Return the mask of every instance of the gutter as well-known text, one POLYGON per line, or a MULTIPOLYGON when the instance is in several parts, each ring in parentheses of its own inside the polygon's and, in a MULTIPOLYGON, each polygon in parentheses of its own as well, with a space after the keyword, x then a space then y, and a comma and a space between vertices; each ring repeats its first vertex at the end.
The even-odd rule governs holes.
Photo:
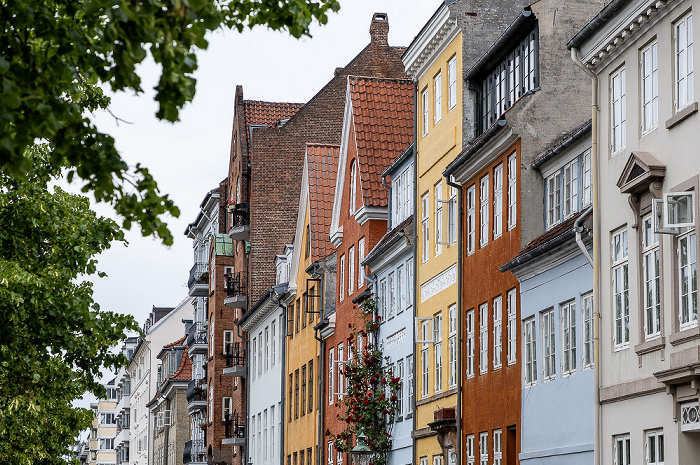
POLYGON ((617 11, 630 3, 630 0, 613 0, 606 6, 567 43, 567 49, 571 50, 576 49, 588 38, 592 35, 609 19, 616 14, 617 11))
POLYGON ((581 126, 559 143, 539 156, 531 163, 531 167, 538 170, 543 164, 563 151, 591 131, 592 125, 592 120, 589 120, 588 122, 581 126))
POLYGON ((483 133, 479 135, 476 139, 471 141, 467 148, 466 148, 458 155, 456 159, 452 161, 442 173, 445 178, 448 178, 476 152, 495 136, 495 134, 507 124, 506 119, 502 117, 493 124, 483 133))

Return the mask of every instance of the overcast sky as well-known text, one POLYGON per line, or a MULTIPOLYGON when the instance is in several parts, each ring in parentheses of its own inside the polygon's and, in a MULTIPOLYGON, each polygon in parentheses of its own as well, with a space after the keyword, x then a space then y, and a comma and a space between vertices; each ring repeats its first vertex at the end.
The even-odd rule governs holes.
MULTIPOLYGON (((167 248, 154 238, 142 238, 136 226, 127 235, 129 246, 116 245, 99 258, 99 268, 109 276, 94 283, 95 299, 104 309, 133 314, 142 325, 153 306, 174 306, 186 296, 188 273, 193 263, 192 242, 182 234, 188 223, 194 220, 205 193, 227 176, 233 115, 233 99, 236 85, 242 85, 245 99, 272 101, 307 102, 330 80, 336 67, 344 66, 370 42, 369 28, 373 12, 387 12, 390 26, 389 44, 407 46, 441 3, 437 0, 341 0, 341 12, 330 15, 328 25, 312 27, 312 38, 295 39, 286 34, 262 28, 240 33, 218 31, 209 36, 210 48, 199 55, 196 97, 181 113, 181 121, 173 124, 156 120, 152 88, 156 84, 157 70, 153 63, 143 65, 139 71, 143 77, 144 93, 138 96, 123 94, 112 96, 111 113, 133 124, 118 123, 107 112, 94 115, 99 128, 113 136, 124 159, 131 165, 140 162, 150 169, 162 191, 169 194, 181 211, 180 219, 169 218, 168 224, 175 237, 174 245, 167 248)), ((98 207, 99 213, 108 214, 108 209, 98 207)))

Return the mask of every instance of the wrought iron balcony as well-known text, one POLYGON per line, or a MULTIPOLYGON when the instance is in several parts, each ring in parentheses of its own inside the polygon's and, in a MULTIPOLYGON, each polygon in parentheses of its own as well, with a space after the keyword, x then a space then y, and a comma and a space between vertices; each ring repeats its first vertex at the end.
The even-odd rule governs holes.
POLYGON ((205 354, 207 350, 207 338, 208 334, 204 322, 199 321, 193 324, 190 329, 187 339, 188 353, 190 356, 198 353, 205 354))
POLYGON ((246 350, 240 347, 240 342, 234 343, 227 343, 224 348, 224 354, 226 358, 226 366, 223 370, 223 374, 234 377, 245 377, 246 373, 246 350))
POLYGON ((225 429, 225 437, 222 441, 222 445, 243 446, 245 442, 245 424, 239 418, 239 414, 235 411, 234 414, 225 414, 223 422, 225 429))
POLYGON ((199 410, 205 410, 207 401, 206 394, 206 386, 202 384, 200 380, 191 380, 188 385, 186 397, 188 404, 188 411, 199 410))
POLYGON ((193 297, 202 297, 208 295, 209 291, 209 282, 208 263, 199 262, 194 264, 190 271, 188 283, 189 295, 193 297))
POLYGON ((247 297, 246 293, 247 289, 247 283, 246 274, 242 272, 239 272, 226 277, 225 281, 227 292, 227 296, 223 303, 230 308, 245 308, 247 305, 247 297))
POLYGON ((206 463, 206 455, 204 443, 204 439, 196 439, 185 442, 183 454, 183 464, 196 463, 206 463))
POLYGON ((249 203, 240 203, 229 207, 229 234, 232 240, 248 240, 250 232, 250 224, 249 203))

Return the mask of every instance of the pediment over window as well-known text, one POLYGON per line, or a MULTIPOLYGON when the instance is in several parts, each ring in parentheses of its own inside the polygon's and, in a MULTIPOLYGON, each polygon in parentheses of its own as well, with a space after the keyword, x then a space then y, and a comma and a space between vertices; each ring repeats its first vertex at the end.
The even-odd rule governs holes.
POLYGON ((622 193, 635 194, 639 194, 648 191, 651 183, 656 181, 662 182, 665 176, 666 165, 651 154, 647 152, 632 152, 617 182, 618 187, 622 193))

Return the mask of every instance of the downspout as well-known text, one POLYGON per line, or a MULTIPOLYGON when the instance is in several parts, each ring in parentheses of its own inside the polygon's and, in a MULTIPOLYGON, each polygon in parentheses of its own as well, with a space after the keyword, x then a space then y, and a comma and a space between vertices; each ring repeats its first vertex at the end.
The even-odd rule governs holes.
MULTIPOLYGON (((594 319, 593 331, 594 349, 594 465, 601 465, 602 423, 600 401, 600 322, 601 318, 600 311, 600 291, 599 266, 601 229, 600 224, 600 215, 593 215, 593 224, 593 285, 594 307, 593 313, 594 319)), ((597 75, 582 62, 579 56, 579 50, 575 47, 571 47, 571 57, 575 64, 580 68, 591 78, 592 90, 591 116, 592 122, 592 139, 591 156, 592 170, 593 202, 592 207, 594 212, 599 210, 598 179, 598 114, 599 110, 598 101, 598 88, 599 84, 597 75)))
MULTIPOLYGON (((413 327, 413 332, 415 332, 415 322, 417 303, 417 287, 418 267, 417 246, 418 242, 417 237, 417 232, 416 219, 414 216, 413 227, 413 273, 414 281, 413 286, 412 307, 411 324, 413 327)), ((418 143, 418 132, 417 122, 418 114, 417 105, 414 105, 413 129, 414 133, 414 154, 413 173, 414 189, 412 203, 415 212, 418 196, 418 164, 419 156, 418 143)), ((415 375, 416 357, 416 352, 415 333, 412 343, 413 348, 412 353, 413 367, 408 367, 413 373, 411 389, 413 393, 413 404, 407 407, 412 410, 412 432, 416 430, 417 421, 416 416, 415 400, 416 396, 417 376, 415 375)), ((417 449, 416 444, 417 440, 413 437, 412 446, 412 463, 418 463, 416 456, 417 449)), ((418 85, 417 80, 414 83, 414 102, 418 102, 418 85)))
POLYGON ((317 461, 318 465, 323 465, 324 453, 326 449, 324 446, 323 421, 325 410, 325 404, 324 399, 325 393, 323 387, 323 381, 324 377, 321 375, 325 361, 324 357, 325 353, 325 340, 318 336, 318 330, 314 330, 314 337, 319 343, 319 360, 317 372, 318 374, 318 399, 317 401, 319 405, 318 428, 318 446, 317 461))
MULTIPOLYGON (((245 405, 246 409, 245 413, 246 423, 246 428, 251 424, 249 416, 250 414, 250 392, 251 374, 248 369, 250 368, 251 356, 249 348, 249 339, 244 334, 247 334, 246 330, 243 335, 241 332, 240 326, 236 323, 237 334, 240 339, 245 341, 246 353, 246 368, 248 371, 245 382, 246 393, 245 394, 246 400, 245 405)), ((242 460, 245 460, 245 456, 250 452, 249 447, 249 434, 245 434, 245 445, 242 460)), ((253 458, 249 456, 249 461, 253 458)))
POLYGON ((574 223, 573 229, 574 229, 576 236, 576 242, 591 266, 594 267, 594 262, 581 238, 581 234, 585 229, 580 223, 585 217, 593 211, 593 206, 591 205, 578 217, 574 223))
MULTIPOLYGON (((462 328, 462 315, 461 311, 462 295, 462 237, 461 233, 462 227, 462 189, 460 184, 454 183, 451 175, 446 178, 448 185, 457 189, 457 242, 457 252, 458 256, 457 271, 457 275, 458 295, 456 304, 457 318, 457 328, 462 328)), ((453 444, 457 460, 456 465, 461 465, 461 451, 459 447, 461 443, 461 413, 462 411, 461 384, 462 362, 461 357, 457 356, 457 361, 457 412, 460 413, 457 423, 457 429, 456 436, 458 444, 453 444)), ((461 353, 462 343, 462 331, 458 329, 457 333, 458 345, 458 353, 461 353)))
MULTIPOLYGON (((278 306, 282 311, 284 324, 284 328, 280 328, 280 332, 285 335, 282 339, 281 356, 282 362, 281 373, 282 371, 281 382, 281 405, 280 418, 282 418, 280 429, 280 464, 284 464, 285 451, 284 442, 285 426, 286 422, 285 413, 285 396, 286 366, 286 341, 287 327, 286 329, 287 319, 285 313, 286 307, 281 304, 281 296, 278 295, 277 301, 275 302, 271 295, 271 300, 278 305, 278 306)), ((246 435, 246 447, 248 444, 248 435, 246 435)))

